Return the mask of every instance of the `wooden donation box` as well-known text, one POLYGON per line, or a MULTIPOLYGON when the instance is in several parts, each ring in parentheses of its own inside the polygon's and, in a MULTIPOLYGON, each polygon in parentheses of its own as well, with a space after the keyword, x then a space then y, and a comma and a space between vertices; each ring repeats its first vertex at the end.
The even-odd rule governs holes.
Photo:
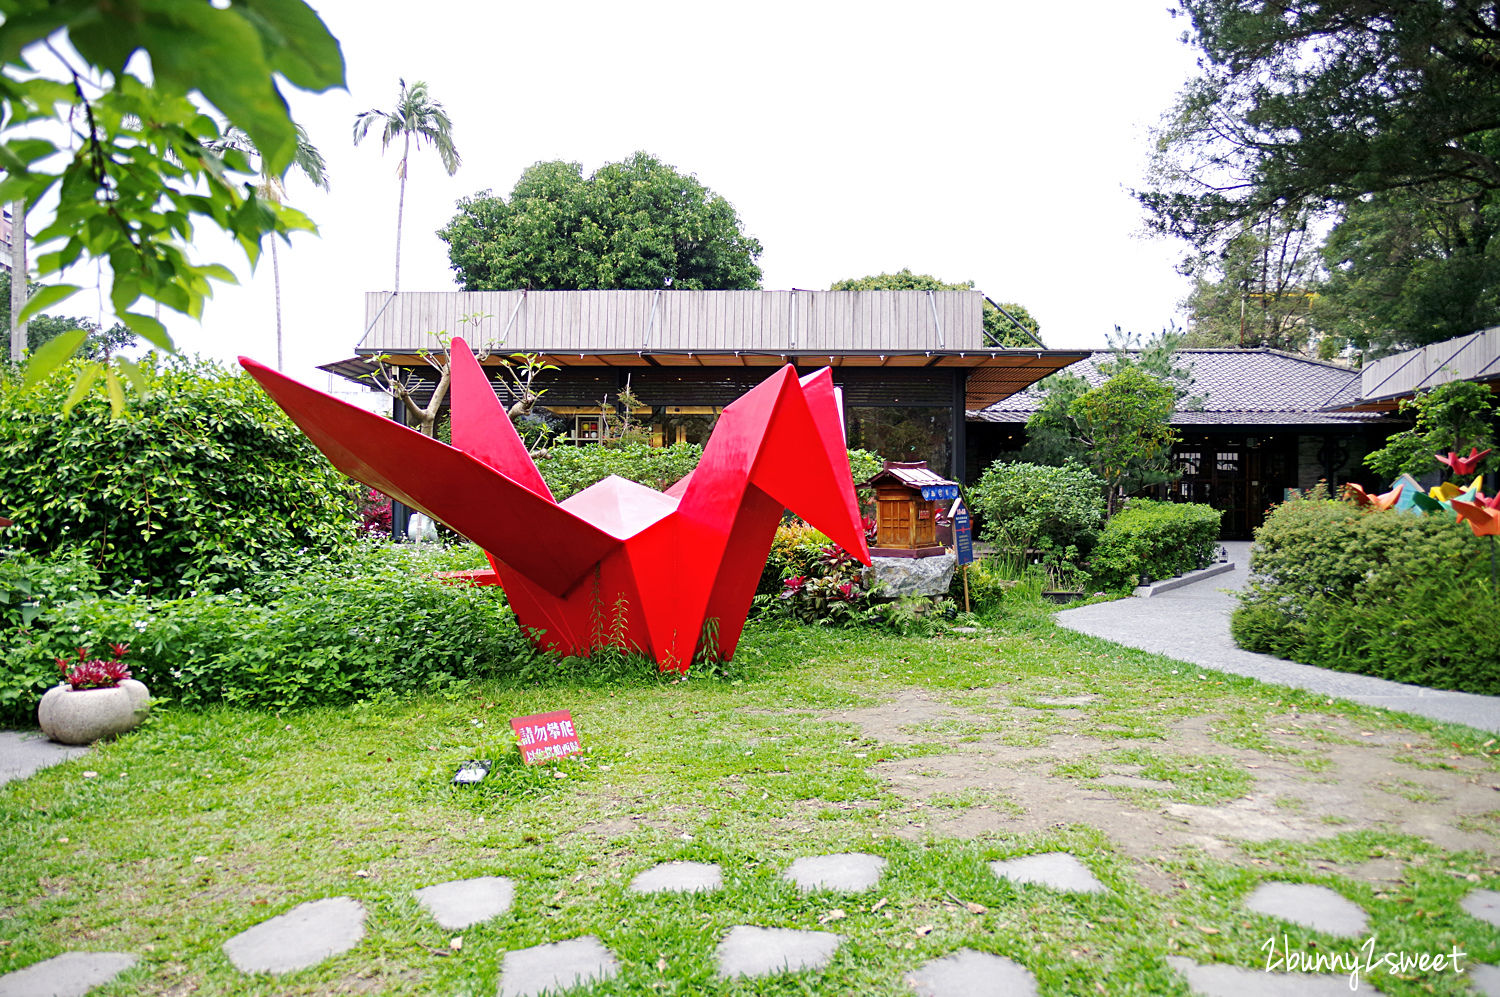
POLYGON ((896 557, 923 557, 943 554, 945 549, 937 540, 936 523, 940 504, 959 497, 959 486, 929 470, 926 462, 902 463, 887 461, 882 470, 863 485, 875 488, 877 537, 870 549, 871 556, 896 557))

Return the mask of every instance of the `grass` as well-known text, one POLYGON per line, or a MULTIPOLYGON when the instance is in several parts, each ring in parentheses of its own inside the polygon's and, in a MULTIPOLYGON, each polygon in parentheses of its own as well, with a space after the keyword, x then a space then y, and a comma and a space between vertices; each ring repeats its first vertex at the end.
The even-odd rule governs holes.
MULTIPOLYGON (((1081 741, 1085 757, 1051 761, 1060 787, 1088 785, 1114 770, 1169 788, 1100 787, 1146 814, 1171 803, 1204 806, 1242 799, 1254 784, 1245 757, 1305 759, 1309 779, 1341 723, 1366 731, 1402 731, 1413 771, 1444 765, 1494 775, 1497 760, 1474 732, 1220 675, 1057 629, 1043 612, 1012 611, 977 637, 914 638, 755 624, 721 678, 667 684, 644 673, 609 685, 575 680, 473 686, 464 695, 276 714, 160 709, 144 727, 83 757, 0 789, 0 973, 73 949, 135 951, 142 963, 96 994, 493 994, 504 951, 595 933, 620 959, 621 975, 587 994, 907 994, 904 973, 962 946, 1006 955, 1029 967, 1044 994, 1187 994, 1184 982, 1165 967, 1168 954, 1258 968, 1263 940, 1282 931, 1303 948, 1335 944, 1324 936, 1247 913, 1237 905, 1261 881, 1322 882, 1367 909, 1382 947, 1435 952, 1457 943, 1475 960, 1500 961, 1500 931, 1462 913, 1457 902, 1471 888, 1500 889, 1493 849, 1446 852, 1409 833, 1332 827, 1322 840, 1239 842, 1211 854, 1188 845, 1143 856, 1084 820, 962 837, 912 829, 937 818, 1012 817, 1033 802, 1006 794, 1008 772, 996 772, 997 791, 949 787, 915 803, 886 774, 899 765, 939 780, 944 762, 978 749, 1045 753, 1064 741, 1081 741), (349 895, 366 905, 368 937, 350 952, 285 977, 243 977, 219 950, 224 939, 300 902, 349 895), (847 940, 825 972, 726 982, 714 977, 714 946, 737 923, 837 931, 847 940), (508 914, 465 931, 460 951, 409 896, 415 888, 478 874, 512 876, 517 898, 508 914), (857 849, 888 860, 881 886, 866 894, 797 893, 780 875, 795 857, 857 849), (587 751, 550 769, 520 767, 509 741, 508 718, 556 708, 571 708, 587 751), (1079 855, 1110 891, 1085 897, 1008 884, 987 871, 994 860, 1059 849, 1079 855), (625 888, 636 873, 670 859, 719 862, 726 885, 714 894, 637 896, 625 888), (847 717, 917 693, 955 714, 874 736, 847 717), (487 782, 463 789, 447 783, 459 762, 477 756, 498 760, 487 782), (1374 858, 1403 864, 1405 879, 1377 886, 1349 872, 1374 858), (1172 747, 1181 725, 1208 717, 1205 752, 1172 747)), ((1375 974, 1369 980, 1389 995, 1463 992, 1464 978, 1375 974)), ((1469 819, 1475 833, 1496 834, 1492 811, 1469 819)), ((1417 782, 1393 783, 1419 809, 1417 782)))

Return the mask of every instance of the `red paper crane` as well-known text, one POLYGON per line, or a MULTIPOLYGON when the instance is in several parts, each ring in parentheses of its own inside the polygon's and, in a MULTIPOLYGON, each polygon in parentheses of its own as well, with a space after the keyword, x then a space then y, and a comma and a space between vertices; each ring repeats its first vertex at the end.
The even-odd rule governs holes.
POLYGON ((586 654, 601 644, 614 643, 652 656, 663 670, 686 671, 696 652, 712 650, 723 661, 733 655, 783 508, 789 508, 866 564, 870 561, 848 464, 831 371, 825 368, 798 380, 793 367, 783 368, 724 409, 695 471, 663 493, 613 475, 558 504, 553 498, 476 359, 462 339, 454 339, 452 353, 452 447, 294 381, 244 357, 239 361, 340 471, 448 525, 487 551, 493 572, 471 580, 502 584, 520 623, 540 644, 564 654, 586 654), (699 646, 716 633, 714 648, 699 646))

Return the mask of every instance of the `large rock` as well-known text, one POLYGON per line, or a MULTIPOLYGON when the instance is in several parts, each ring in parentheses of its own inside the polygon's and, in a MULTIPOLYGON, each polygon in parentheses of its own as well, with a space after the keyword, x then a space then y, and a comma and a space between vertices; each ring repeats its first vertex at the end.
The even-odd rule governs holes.
POLYGON ((891 598, 905 596, 934 596, 947 594, 957 563, 956 554, 945 553, 926 557, 911 558, 897 557, 873 557, 871 567, 864 571, 865 584, 877 584, 883 587, 880 595, 891 598))

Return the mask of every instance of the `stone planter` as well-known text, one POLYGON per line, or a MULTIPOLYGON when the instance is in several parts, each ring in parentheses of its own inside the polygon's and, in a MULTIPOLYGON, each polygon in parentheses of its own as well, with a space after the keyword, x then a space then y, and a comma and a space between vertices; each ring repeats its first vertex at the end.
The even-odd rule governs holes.
POLYGON ((149 711, 149 693, 144 683, 126 678, 113 688, 75 690, 63 683, 47 691, 39 704, 38 717, 40 727, 53 741, 73 745, 83 745, 128 731, 141 723, 149 711))

